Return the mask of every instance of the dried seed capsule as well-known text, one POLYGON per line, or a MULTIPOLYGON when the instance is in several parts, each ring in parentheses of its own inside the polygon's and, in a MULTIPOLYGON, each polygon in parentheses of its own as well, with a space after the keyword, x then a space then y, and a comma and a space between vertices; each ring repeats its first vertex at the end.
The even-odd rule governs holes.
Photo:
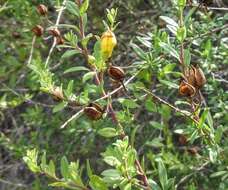
POLYGON ((57 45, 61 45, 64 44, 65 41, 64 40, 62 37, 57 37, 56 40, 57 45))
POLYGON ((37 11, 40 15, 44 16, 47 15, 48 11, 47 7, 45 5, 41 4, 37 6, 37 11))
POLYGON ((38 37, 42 36, 44 32, 44 30, 42 26, 38 25, 36 25, 32 30, 33 33, 38 37))
POLYGON ((99 105, 95 103, 91 103, 86 107, 84 109, 84 113, 92 120, 97 120, 101 119, 103 114, 103 110, 100 105, 99 105))
POLYGON ((195 74, 196 86, 197 88, 201 88, 206 82, 206 79, 204 74, 202 70, 198 67, 196 68, 195 69, 195 74))
POLYGON ((113 50, 116 45, 117 45, 117 41, 114 33, 110 30, 109 30, 105 32, 104 32, 101 38, 101 51, 105 59, 107 59, 111 57, 112 55, 113 50))
POLYGON ((123 81, 125 77, 125 73, 124 72, 120 67, 110 66, 108 69, 108 73, 110 77, 114 80, 119 81, 123 81))
POLYGON ((64 99, 63 91, 62 90, 60 87, 54 87, 54 88, 51 92, 52 96, 53 94, 53 99, 57 101, 60 101, 64 99))
POLYGON ((185 73, 186 78, 189 84, 193 86, 195 86, 196 81, 195 80, 195 72, 194 67, 191 67, 187 68, 187 69, 185 73))
POLYGON ((56 28, 53 28, 49 30, 50 35, 54 36, 55 37, 60 37, 61 35, 60 31, 56 28))
POLYGON ((192 97, 194 96, 196 91, 194 87, 188 83, 187 83, 184 81, 182 81, 179 87, 179 91, 180 95, 185 96, 192 97))

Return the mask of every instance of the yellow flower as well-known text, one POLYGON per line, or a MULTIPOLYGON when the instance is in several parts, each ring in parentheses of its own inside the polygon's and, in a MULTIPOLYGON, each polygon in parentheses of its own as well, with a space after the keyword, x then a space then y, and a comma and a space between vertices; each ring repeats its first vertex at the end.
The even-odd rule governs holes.
POLYGON ((109 30, 105 32, 104 32, 101 38, 101 51, 103 55, 104 58, 107 59, 111 57, 112 55, 113 50, 116 45, 117 45, 117 41, 114 33, 110 30, 109 30))

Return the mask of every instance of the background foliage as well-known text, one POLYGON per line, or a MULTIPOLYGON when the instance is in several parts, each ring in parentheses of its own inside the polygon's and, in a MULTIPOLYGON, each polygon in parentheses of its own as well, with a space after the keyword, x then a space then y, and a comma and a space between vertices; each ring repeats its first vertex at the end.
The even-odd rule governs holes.
MULTIPOLYGON (((71 180, 85 189, 89 186, 94 189, 112 189, 119 185, 118 189, 143 189, 136 185, 140 179, 136 171, 135 162, 137 156, 153 189, 184 189, 188 190, 203 189, 228 189, 228 151, 227 147, 228 99, 227 91, 228 83, 228 50, 227 10, 198 10, 191 15, 192 7, 186 7, 184 13, 186 21, 187 33, 185 48, 187 54, 191 54, 191 62, 199 64, 207 78, 207 83, 202 90, 205 100, 200 111, 200 118, 201 126, 196 126, 190 119, 183 116, 147 93, 142 89, 148 89, 159 97, 183 110, 189 110, 188 102, 178 94, 181 73, 178 61, 175 56, 180 44, 168 26, 178 23, 178 12, 174 3, 170 1, 144 0, 120 1, 98 0, 90 1, 86 34, 92 33, 99 36, 105 31, 102 20, 106 20, 106 9, 118 8, 117 22, 120 22, 115 31, 118 42, 111 59, 112 64, 120 66, 126 71, 126 80, 133 76, 136 76, 127 86, 128 92, 121 91, 112 97, 112 103, 118 119, 123 127, 128 138, 120 139, 117 135, 116 126, 108 115, 98 121, 92 121, 83 115, 69 123, 64 129, 60 129, 61 125, 82 108, 55 100, 49 90, 52 83, 63 88, 65 93, 69 95, 75 94, 83 105, 100 98, 101 86, 95 85, 92 75, 88 73, 88 68, 82 55, 76 55, 64 48, 55 49, 49 63, 49 69, 44 68, 44 63, 50 49, 53 40, 47 32, 44 36, 45 39, 37 38, 34 47, 32 63, 28 66, 28 61, 31 49, 33 36, 31 29, 35 25, 41 23, 46 27, 51 26, 50 22, 55 22, 58 13, 57 10, 63 1, 57 0, 41 1, 35 0, 20 0, 0 1, 0 19, 1 23, 0 34, 0 189, 4 190, 13 189, 31 189, 38 190, 70 188, 71 180), (41 2, 49 7, 49 20, 42 18, 37 14, 36 7, 41 2), (130 182, 124 180, 126 175, 131 178, 130 182), (60 180, 60 174, 65 180, 60 180), (38 156, 38 165, 35 161, 38 156), (109 158, 115 158, 115 162, 109 158)), ((61 23, 72 25, 78 25, 78 19, 67 7, 61 19, 61 23)), ((105 73, 104 88, 110 92, 116 87, 105 73)), ((65 34, 65 41, 73 41, 70 35, 70 28, 62 25, 60 33, 65 34)), ((92 39, 87 46, 91 53, 96 40, 92 39)), ((216 3, 212 6, 227 6, 224 1, 220 5, 216 3)), ((104 100, 100 104, 105 107, 108 101, 104 100)))

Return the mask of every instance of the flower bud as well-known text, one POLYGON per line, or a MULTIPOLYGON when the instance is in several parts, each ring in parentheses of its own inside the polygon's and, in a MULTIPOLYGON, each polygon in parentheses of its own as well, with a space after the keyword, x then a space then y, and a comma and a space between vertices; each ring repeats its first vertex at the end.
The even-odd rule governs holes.
POLYGON ((110 30, 109 30, 105 32, 104 32, 101 38, 101 51, 105 59, 107 59, 111 57, 112 55, 113 50, 116 45, 117 45, 117 41, 114 33, 110 30))
POLYGON ((44 16, 47 15, 48 11, 47 7, 45 5, 41 4, 37 6, 37 11, 40 15, 44 16))
POLYGON ((96 60, 94 56, 90 55, 88 55, 88 62, 90 65, 94 65, 96 60))
POLYGON ((187 83, 184 81, 182 81, 179 87, 179 91, 180 95, 185 96, 192 97, 194 96, 196 91, 194 87, 188 83, 187 83))
POLYGON ((53 28, 49 30, 49 34, 55 37, 60 37, 61 35, 60 31, 56 28, 53 28))
POLYGON ((91 103, 86 107, 84 108, 84 112, 87 116, 88 117, 92 120, 97 120, 101 119, 102 116, 104 111, 103 110, 100 105, 99 105, 95 103, 91 103))
POLYGON ((53 99, 57 101, 60 101, 64 99, 63 91, 62 90, 60 87, 54 87, 54 88, 51 92, 52 96, 53 94, 53 99))
POLYGON ((42 26, 38 25, 36 25, 32 30, 33 33, 38 37, 42 36, 44 32, 44 30, 42 26))
POLYGON ((118 81, 123 81, 125 77, 125 73, 124 72, 120 67, 110 66, 108 69, 108 74, 113 80, 118 81))

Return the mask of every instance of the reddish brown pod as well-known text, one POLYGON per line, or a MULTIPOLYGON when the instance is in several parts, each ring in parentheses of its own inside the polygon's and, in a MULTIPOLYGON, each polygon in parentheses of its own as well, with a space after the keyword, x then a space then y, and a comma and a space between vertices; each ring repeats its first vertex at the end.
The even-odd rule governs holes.
POLYGON ((37 6, 37 11, 40 15, 45 16, 47 15, 48 11, 48 9, 45 5, 41 4, 37 6))
POLYGON ((56 28, 53 28, 49 30, 49 34, 55 37, 60 37, 61 35, 60 31, 56 28))
POLYGON ((38 37, 42 36, 44 32, 44 30, 42 26, 38 25, 36 25, 36 26, 32 28, 32 32, 38 37))
POLYGON ((119 67, 114 66, 110 66, 108 69, 108 74, 113 80, 118 81, 123 81, 125 77, 125 74, 123 70, 119 67))
POLYGON ((97 120, 101 119, 104 112, 103 108, 98 104, 94 103, 90 103, 87 107, 84 108, 84 112, 87 116, 89 118, 92 120, 97 120))
POLYGON ((189 97, 193 97, 195 95, 196 91, 194 87, 188 83, 184 81, 182 81, 179 87, 179 91, 180 95, 189 97))
POLYGON ((65 41, 64 40, 61 36, 59 37, 57 37, 56 40, 56 44, 59 45, 63 45, 65 41))

